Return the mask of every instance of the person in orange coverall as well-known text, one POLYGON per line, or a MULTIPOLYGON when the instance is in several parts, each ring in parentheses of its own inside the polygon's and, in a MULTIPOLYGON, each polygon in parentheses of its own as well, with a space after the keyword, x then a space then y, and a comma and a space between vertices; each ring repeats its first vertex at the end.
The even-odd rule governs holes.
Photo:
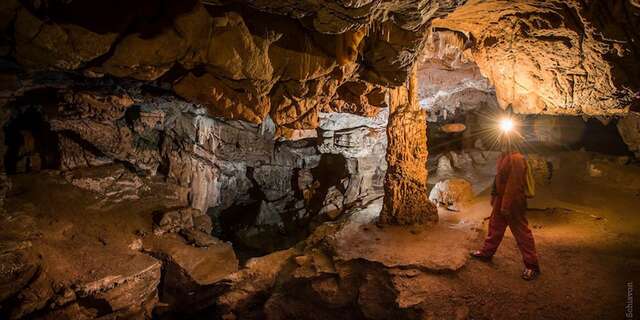
POLYGON ((525 267, 522 277, 526 280, 534 280, 540 272, 534 240, 532 233, 528 226, 528 222, 525 216, 527 206, 525 192, 527 162, 520 152, 514 151, 507 147, 497 161, 497 173, 495 177, 491 203, 493 208, 490 218, 488 235, 481 250, 471 252, 472 257, 487 261, 491 259, 500 245, 508 225, 517 242, 518 247, 522 255, 525 267))

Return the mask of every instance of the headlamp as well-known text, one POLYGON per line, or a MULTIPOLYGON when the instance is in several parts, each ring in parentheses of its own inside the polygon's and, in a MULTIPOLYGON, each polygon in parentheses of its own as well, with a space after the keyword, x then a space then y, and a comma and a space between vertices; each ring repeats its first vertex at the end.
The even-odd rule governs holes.
POLYGON ((505 119, 500 120, 499 125, 503 133, 507 133, 511 131, 514 127, 514 123, 512 119, 508 118, 503 118, 505 119))

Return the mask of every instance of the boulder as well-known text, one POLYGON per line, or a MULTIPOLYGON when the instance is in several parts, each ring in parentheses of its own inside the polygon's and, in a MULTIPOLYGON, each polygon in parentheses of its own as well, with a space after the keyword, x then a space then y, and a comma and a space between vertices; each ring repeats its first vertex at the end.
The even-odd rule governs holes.
POLYGON ((148 253, 163 261, 164 265, 163 274, 163 280, 161 287, 163 300, 171 309, 188 313, 196 312, 214 304, 217 291, 215 287, 217 283, 238 269, 238 261, 230 244, 222 242, 210 245, 205 248, 188 245, 181 237, 175 234, 166 234, 159 237, 154 235, 147 237, 143 240, 143 251, 148 253))
POLYGON ((473 199, 474 196, 471 183, 465 179, 455 178, 437 182, 431 191, 428 199, 439 205, 455 211, 459 210, 460 206, 473 199))
POLYGON ((337 187, 333 186, 329 188, 322 204, 322 208, 320 209, 319 214, 325 215, 331 219, 331 220, 335 220, 342 212, 344 204, 344 195, 337 187))
POLYGON ((212 223, 210 217, 202 213, 199 209, 191 208, 183 208, 176 210, 172 210, 164 212, 158 212, 155 218, 157 222, 154 224, 153 233, 159 236, 168 233, 176 233, 188 229, 192 229, 207 233, 210 233, 212 229, 212 223))
POLYGON ((630 112, 627 116, 619 120, 617 124, 618 131, 623 140, 627 145, 630 151, 634 152, 636 158, 640 158, 640 112, 630 112))
POLYGON ((270 293, 276 282, 277 277, 284 267, 288 265, 292 257, 296 255, 295 249, 286 249, 288 250, 277 251, 264 256, 250 259, 242 270, 229 275, 226 279, 228 281, 227 288, 220 296, 216 297, 216 305, 224 316, 241 319, 245 316, 250 316, 256 313, 260 314, 261 310, 255 310, 257 306, 260 306, 266 294, 270 293))

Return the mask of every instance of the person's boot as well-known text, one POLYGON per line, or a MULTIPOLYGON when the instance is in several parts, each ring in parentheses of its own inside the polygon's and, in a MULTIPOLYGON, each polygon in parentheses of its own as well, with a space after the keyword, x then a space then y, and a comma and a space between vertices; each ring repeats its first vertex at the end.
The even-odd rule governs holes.
POLYGON ((479 250, 475 250, 475 251, 470 252, 470 256, 473 258, 483 261, 487 262, 491 261, 492 257, 492 255, 487 255, 483 253, 483 252, 479 250))
POLYGON ((540 271, 535 269, 527 268, 525 268, 522 274, 522 279, 524 279, 526 281, 531 281, 535 279, 539 276, 540 271))

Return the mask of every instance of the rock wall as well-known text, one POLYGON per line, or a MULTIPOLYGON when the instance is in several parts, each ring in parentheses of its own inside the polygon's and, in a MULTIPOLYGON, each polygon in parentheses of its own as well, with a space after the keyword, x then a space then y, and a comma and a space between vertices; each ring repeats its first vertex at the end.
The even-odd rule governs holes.
POLYGON ((428 111, 428 121, 433 122, 452 120, 458 115, 481 107, 497 108, 497 101, 495 97, 495 90, 487 78, 482 75, 476 63, 464 54, 468 44, 463 34, 452 31, 434 31, 429 34, 423 53, 422 59, 418 65, 418 84, 419 88, 418 99, 421 107, 428 111))
POLYGON ((521 1, 517 2, 497 0, 487 1, 474 0, 467 3, 445 18, 434 21, 433 26, 441 30, 453 30, 464 36, 467 43, 465 55, 476 62, 481 71, 495 87, 499 105, 505 108, 511 104, 516 112, 525 113, 607 115, 624 115, 638 99, 636 93, 640 90, 639 75, 640 69, 637 64, 640 15, 637 6, 632 5, 632 1, 521 1))
MULTIPOLYGON (((164 93, 152 96, 148 89, 135 85, 114 89, 99 80, 90 86, 70 88, 55 93, 41 104, 13 104, 11 111, 19 116, 18 110, 31 110, 45 117, 51 135, 56 137, 59 166, 50 169, 70 170, 109 164, 115 162, 124 163, 133 171, 142 176, 156 176, 175 186, 192 207, 208 213, 213 217, 216 231, 250 247, 269 251, 291 245, 308 231, 312 222, 335 218, 346 208, 380 196, 382 192, 382 179, 385 170, 384 153, 386 145, 386 109, 374 118, 335 113, 322 113, 318 130, 292 130, 297 140, 276 139, 276 125, 268 117, 260 126, 242 121, 209 117, 203 109, 164 93)), ((19 159, 28 159, 23 153, 19 159)), ((36 139, 35 145, 44 143, 36 139)))

